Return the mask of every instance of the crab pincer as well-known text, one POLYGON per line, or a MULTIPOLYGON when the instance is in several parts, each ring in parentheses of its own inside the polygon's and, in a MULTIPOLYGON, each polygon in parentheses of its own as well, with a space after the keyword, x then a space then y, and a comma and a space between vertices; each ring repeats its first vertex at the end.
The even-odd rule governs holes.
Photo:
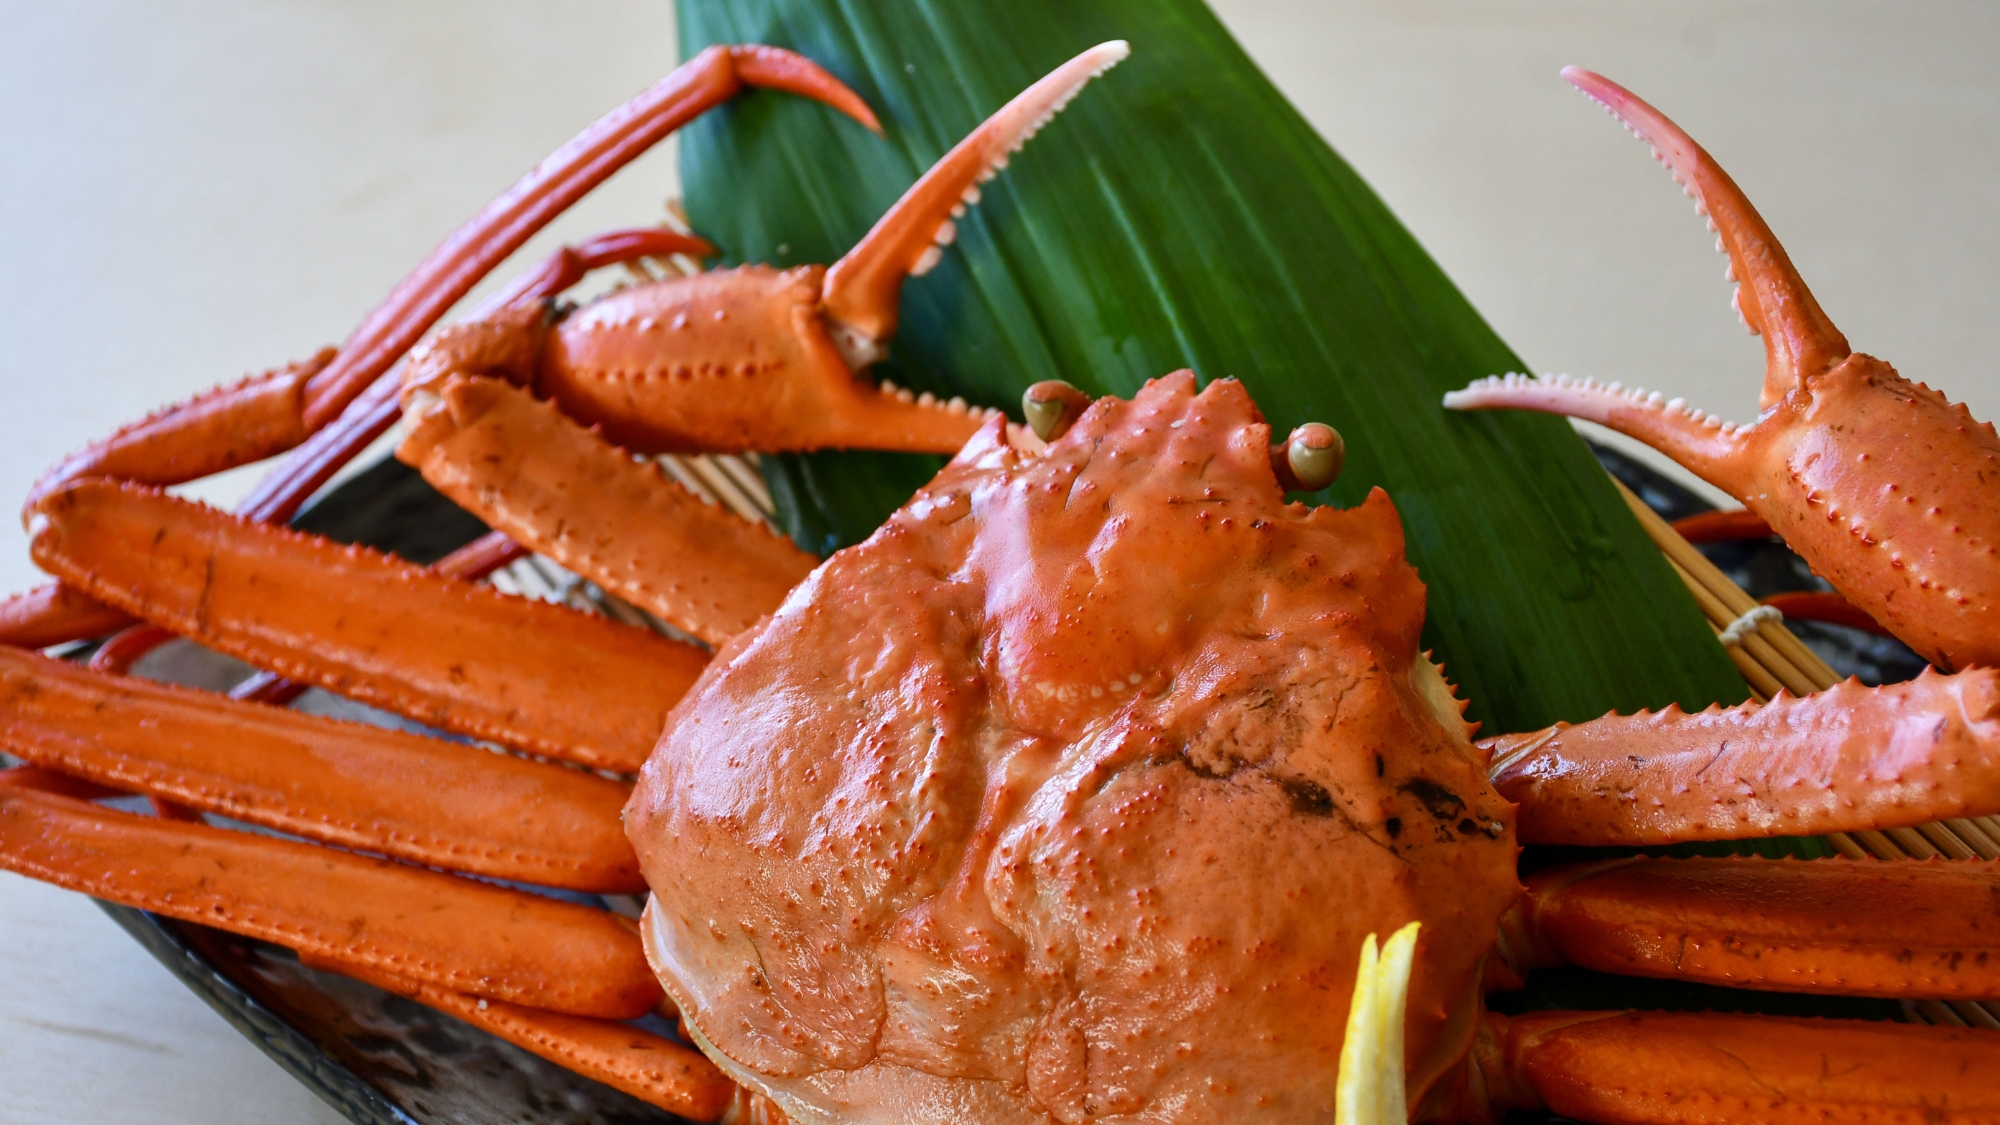
POLYGON ((1747 328, 1764 339, 1767 363, 1757 420, 1739 426, 1693 408, 1684 399, 1589 378, 1496 375, 1444 396, 1453 409, 1525 408, 1587 419, 1644 441, 1742 502, 1768 531, 1780 536, 1850 603, 1942 669, 2000 664, 2000 507, 1991 500, 2000 482, 2000 434, 1937 391, 1904 378, 1885 361, 1854 351, 1814 298, 1783 248, 1739 187, 1706 151, 1664 115, 1622 86, 1574 66, 1562 75, 1647 142, 1709 220, 1736 284, 1734 305, 1747 328))

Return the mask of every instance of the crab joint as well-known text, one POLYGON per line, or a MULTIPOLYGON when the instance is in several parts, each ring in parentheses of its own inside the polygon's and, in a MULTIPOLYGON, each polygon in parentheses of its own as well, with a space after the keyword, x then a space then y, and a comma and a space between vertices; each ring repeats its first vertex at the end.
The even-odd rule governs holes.
POLYGON ((1338 431, 1324 423, 1305 423, 1294 429, 1284 442, 1271 448, 1271 462, 1280 484, 1285 491, 1317 491, 1330 485, 1339 475, 1344 464, 1345 443, 1338 431))
POLYGON ((1029 387, 1023 396, 1022 407, 1025 419, 1036 436, 1046 442, 1053 442, 1069 429, 1092 402, 1091 396, 1063 380, 1044 380, 1029 387))

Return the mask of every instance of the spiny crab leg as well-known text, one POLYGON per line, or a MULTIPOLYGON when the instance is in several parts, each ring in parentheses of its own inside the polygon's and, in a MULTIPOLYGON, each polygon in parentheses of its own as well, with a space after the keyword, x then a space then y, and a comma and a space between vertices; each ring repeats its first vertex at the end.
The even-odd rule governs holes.
POLYGON ((1976 669, 1947 676, 1926 670, 1914 681, 1868 689, 1853 680, 1805 698, 1780 695, 1769 702, 1688 714, 1675 707, 1485 740, 1496 789, 1519 805, 1517 828, 1524 843, 1654 846, 1692 840, 1734 839, 1907 827, 1943 819, 2000 812, 2000 670, 1976 669))
POLYGON ((1990 1077, 2000 1071, 2000 1036, 1981 1030, 1880 1022, 1711 1013, 1569 1012, 1551 1011, 1506 1018, 1488 1013, 1475 1052, 1474 1098, 1449 1120, 1495 1120, 1503 1109, 1545 1110, 1580 1121, 1664 1125, 1750 1120, 1771 1125, 1917 1121, 1969 1125, 2000 1120, 2000 1087, 1990 1077))
POLYGON ((308 844, 123 813, 37 789, 12 771, 0 775, 0 866, 68 889, 453 990, 569 1014, 622 1021, 646 1014, 663 998, 631 927, 613 914, 510 889, 308 844))
POLYGON ((392 730, 329 719, 88 669, 0 647, 0 749, 27 761, 121 790, 135 791, 302 837, 494 878, 606 893, 636 893, 645 887, 619 823, 626 787, 591 774, 392 730))
POLYGON ((1522 408, 1586 418, 1646 442, 1743 502, 1860 610, 1942 669, 2000 664, 2000 508, 1989 502, 1993 481, 2000 472, 2000 434, 1936 391, 1904 379, 1887 362, 1850 350, 1753 206, 1713 158, 1660 112, 1614 82, 1574 67, 1562 75, 1648 142, 1708 218, 1730 263, 1738 311, 1748 328, 1764 337, 1767 361, 1759 418, 1739 427, 1660 394, 1561 376, 1537 379, 1515 374, 1488 378, 1444 397, 1453 409, 1522 408))
MULTIPOLYGON (((202 396, 124 429, 65 460, 36 484, 29 505, 68 481, 87 475, 109 475, 164 484, 185 481, 291 450, 347 411, 446 311, 530 237, 609 176, 685 123, 750 86, 778 89, 820 100, 879 134, 879 122, 860 97, 809 59, 775 47, 719 45, 706 49, 631 101, 601 118, 531 171, 428 255, 353 332, 339 351, 324 350, 312 359, 202 396)), ((244 512, 260 520, 286 520, 313 490, 394 419, 372 403, 337 434, 292 462, 245 500, 244 512)), ((31 602, 0 605, 0 639, 21 644, 67 629, 73 638, 100 634, 74 631, 102 621, 74 613, 75 593, 61 600, 49 592, 31 602)), ((710 253, 713 249, 699 239, 662 230, 643 253, 710 253)))
MULTIPOLYGON (((277 468, 260 481, 240 507, 241 515, 260 522, 284 522, 336 473, 400 418, 399 379, 392 371, 354 399, 338 417, 289 450, 277 468)), ((519 303, 532 303, 555 296, 590 271, 641 257, 706 250, 707 244, 670 230, 646 228, 607 232, 575 247, 561 247, 537 270, 522 276, 480 307, 479 316, 519 303)), ((105 635, 130 624, 136 619, 58 582, 0 600, 0 643, 33 649, 105 635)), ((37 485, 98 474, 116 476, 119 468, 157 484, 178 484, 191 469, 183 464, 179 470, 147 463, 149 419, 117 433, 69 459, 37 485)), ((222 389, 155 415, 198 425, 228 413, 222 404, 207 405, 231 392, 222 389)), ((169 427, 169 446, 192 438, 198 446, 205 436, 198 432, 173 433, 169 427)))
POLYGON ((1790 992, 1950 1000, 2000 999, 2000 917, 1977 905, 2000 901, 2000 861, 1870 860, 1776 861, 1744 857, 1653 859, 1635 857, 1547 869, 1530 876, 1522 903, 1503 919, 1498 961, 1518 977, 1535 967, 1573 964, 1601 971, 1790 992))
POLYGON ((564 607, 510 596, 395 560, 388 556, 249 521, 145 487, 89 478, 66 486, 42 502, 32 545, 37 563, 70 585, 209 647, 277 672, 443 728, 593 767, 632 772, 644 762, 671 706, 708 659, 698 648, 564 607))
POLYGON ((657 468, 614 449, 526 391, 497 379, 451 378, 441 389, 441 407, 414 421, 398 453, 436 487, 529 546, 707 642, 718 645, 773 610, 819 561, 767 527, 752 523, 664 478, 657 468))
MULTIPOLYGON (((490 532, 431 564, 430 569, 443 577, 477 581, 525 556, 527 551, 502 532, 490 532)), ((229 690, 232 699, 282 706, 291 702, 311 686, 265 671, 260 671, 229 690)))
POLYGON ((719 1118, 738 1088, 700 1053, 684 1045, 624 1023, 566 1015, 495 1000, 485 1000, 447 988, 411 981, 366 967, 328 958, 302 956, 301 960, 311 966, 351 976, 389 992, 402 995, 486 1031, 553 1062, 693 1121, 709 1121, 719 1118))

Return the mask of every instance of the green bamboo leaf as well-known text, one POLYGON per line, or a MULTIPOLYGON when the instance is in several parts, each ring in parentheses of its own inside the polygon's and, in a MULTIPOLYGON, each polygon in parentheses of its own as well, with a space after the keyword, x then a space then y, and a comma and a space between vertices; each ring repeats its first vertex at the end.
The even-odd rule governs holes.
MULTIPOLYGON (((1563 420, 1527 414, 1446 415, 1441 394, 1490 373, 1526 369, 1360 178, 1304 122, 1197 0, 872 0, 687 0, 679 6, 683 51, 718 42, 764 42, 801 50, 847 81, 881 113, 887 137, 878 137, 806 100, 754 92, 696 123, 681 141, 687 207, 696 227, 738 261, 832 263, 917 176, 997 106, 1079 49, 1110 38, 1129 39, 1133 57, 1091 86, 992 183, 936 271, 905 286, 900 330, 886 372, 900 384, 1015 410, 1029 383, 1059 376, 1095 393, 1132 394, 1146 379, 1186 366, 1204 378, 1242 378, 1279 432, 1311 419, 1333 423, 1348 440, 1346 474, 1321 500, 1349 506, 1381 484, 1403 513, 1410 557, 1429 586, 1429 643, 1490 730, 1520 730, 1644 706, 1740 701, 1747 692, 1686 591, 1638 527, 1581 441, 1563 420)), ((792 534, 816 552, 856 541, 937 468, 935 459, 834 453, 765 459, 792 534)))

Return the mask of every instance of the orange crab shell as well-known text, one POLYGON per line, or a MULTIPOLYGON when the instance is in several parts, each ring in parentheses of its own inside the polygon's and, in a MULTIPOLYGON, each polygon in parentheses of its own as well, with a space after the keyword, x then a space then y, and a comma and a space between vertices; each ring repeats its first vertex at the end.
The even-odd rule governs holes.
POLYGON ((1418 684, 1424 587, 1406 561, 1400 519, 1381 490, 1351 510, 1285 505, 1269 464, 1269 430, 1239 383, 1219 381, 1198 394, 1184 371, 1150 383, 1132 402, 1102 399, 1046 453, 1015 449, 996 422, 866 543, 831 558, 766 622, 727 645, 673 715, 626 814, 654 899, 646 929, 653 964, 688 1020, 741 1079, 863 1120, 890 1120, 919 1101, 979 1121, 1064 1119, 1184 1107, 1184 1121, 1329 1110, 1361 937, 1424 921, 1409 1020, 1412 1104, 1467 1052, 1497 918, 1518 893, 1512 807, 1492 790, 1451 704, 1418 684))

